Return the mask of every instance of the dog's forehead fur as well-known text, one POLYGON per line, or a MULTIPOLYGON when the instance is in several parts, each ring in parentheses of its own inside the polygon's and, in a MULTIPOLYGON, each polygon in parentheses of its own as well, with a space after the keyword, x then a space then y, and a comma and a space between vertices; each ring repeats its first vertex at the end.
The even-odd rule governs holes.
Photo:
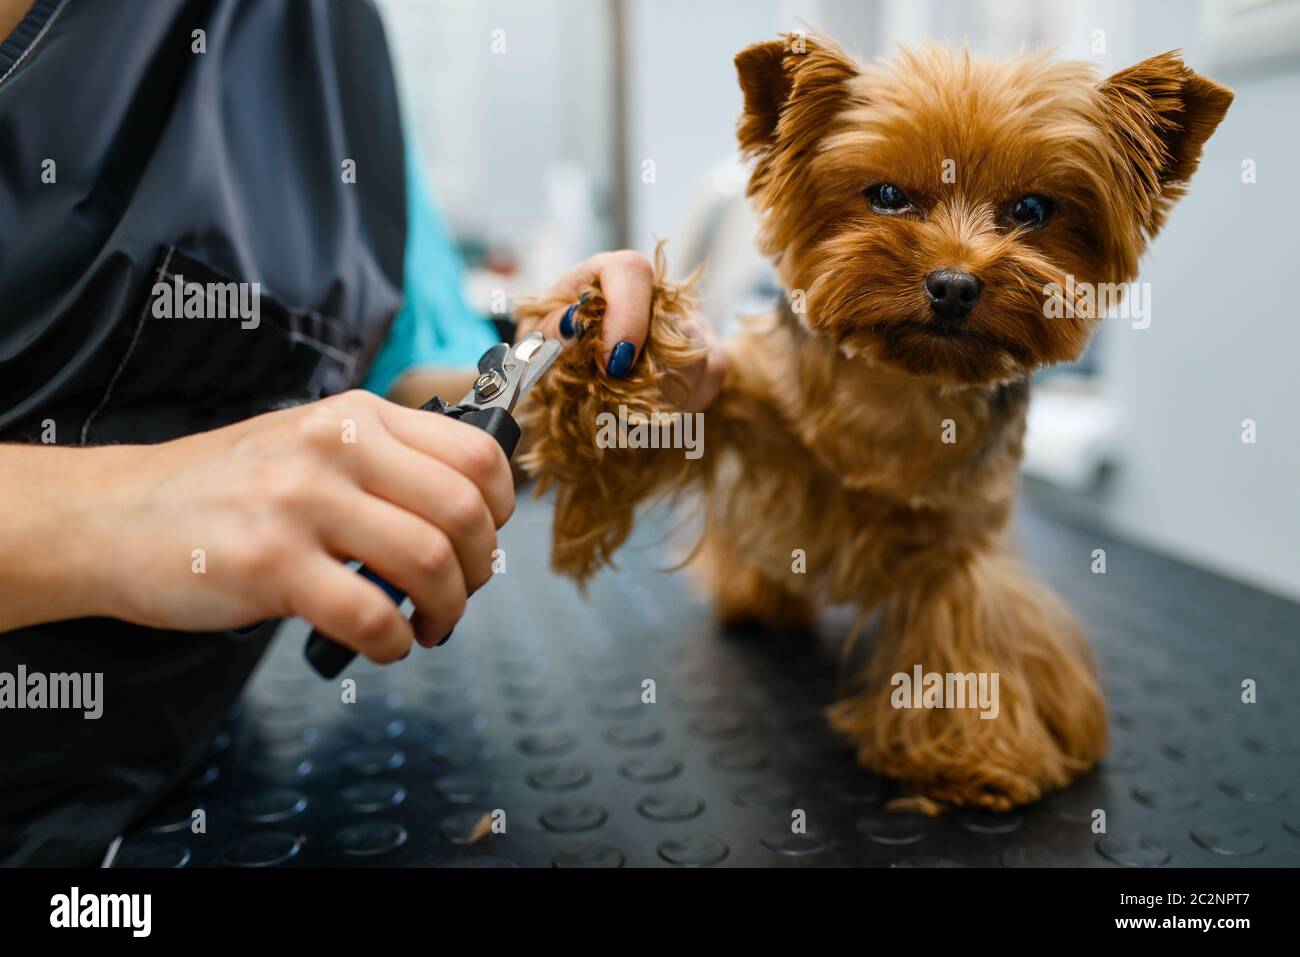
POLYGON ((1088 165, 1106 144, 1099 124, 1098 73, 1090 63, 1050 61, 1045 53, 995 61, 929 44, 917 50, 902 49, 894 60, 860 67, 860 72, 845 83, 845 105, 833 120, 832 131, 820 143, 812 171, 852 192, 874 182, 890 182, 919 195, 937 195, 942 184, 953 183, 960 193, 998 203, 1072 179, 1088 180, 1088 165))

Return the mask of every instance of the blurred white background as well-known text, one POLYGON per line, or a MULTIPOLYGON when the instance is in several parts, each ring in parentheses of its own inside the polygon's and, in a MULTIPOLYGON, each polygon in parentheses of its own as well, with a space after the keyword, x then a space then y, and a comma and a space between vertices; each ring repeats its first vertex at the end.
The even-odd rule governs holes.
POLYGON ((970 46, 974 52, 994 56, 1047 47, 1112 72, 1157 53, 1181 47, 1190 66, 1236 89, 1237 100, 1210 145, 1191 189, 1152 248, 1140 279, 1151 284, 1152 323, 1146 330, 1112 319, 1083 368, 1040 384, 1026 469, 1037 492, 1158 549, 1300 599, 1300 310, 1291 289, 1300 201, 1295 169, 1300 141, 1294 106, 1300 99, 1300 0, 585 0, 380 0, 396 53, 409 124, 447 216, 473 265, 472 292, 480 300, 490 288, 538 289, 585 254, 622 243, 650 251, 654 236, 670 238, 674 269, 685 270, 707 253, 709 316, 724 329, 738 312, 762 306, 776 291, 753 249, 732 132, 741 103, 731 59, 743 46, 800 27, 827 33, 851 51, 869 58, 927 39, 970 46), (1245 419, 1256 423, 1257 442, 1241 442, 1245 419), (1242 164, 1253 160, 1258 182, 1242 183, 1242 164))

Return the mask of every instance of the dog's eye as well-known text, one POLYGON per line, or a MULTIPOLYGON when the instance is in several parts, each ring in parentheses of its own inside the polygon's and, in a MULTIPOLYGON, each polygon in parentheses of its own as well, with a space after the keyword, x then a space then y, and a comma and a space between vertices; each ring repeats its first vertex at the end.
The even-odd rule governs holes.
POLYGON ((914 208, 911 202, 902 190, 891 184, 878 184, 867 189, 865 194, 870 204, 875 211, 885 214, 896 214, 914 208))
POLYGON ((1040 228, 1044 226, 1050 221, 1054 208, 1053 202, 1047 197, 1037 194, 1029 194, 1016 201, 1010 208, 1008 212, 1008 218, 1014 223, 1031 228, 1040 228))

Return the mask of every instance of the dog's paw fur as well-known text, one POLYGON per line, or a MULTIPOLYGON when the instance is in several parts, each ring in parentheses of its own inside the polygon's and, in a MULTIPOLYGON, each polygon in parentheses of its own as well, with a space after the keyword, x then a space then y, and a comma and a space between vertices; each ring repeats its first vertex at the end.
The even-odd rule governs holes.
POLYGON ((930 798, 960 806, 975 806, 998 811, 1029 802, 1064 786, 1094 763, 1105 750, 1107 739, 1105 707, 1089 651, 1069 611, 1049 588, 1033 579, 1009 557, 994 554, 978 556, 893 598, 888 606, 862 691, 830 708, 831 725, 851 741, 864 767, 900 780, 930 798), (985 719, 977 708, 897 708, 890 679, 900 673, 911 676, 915 665, 939 674, 998 673, 997 716, 985 719))
MULTIPOLYGON (((537 479, 537 495, 553 487, 556 491, 552 560, 553 569, 582 583, 608 564, 631 531, 639 504, 676 491, 706 466, 685 460, 680 450, 603 448, 598 441, 601 413, 619 414, 621 406, 629 419, 674 413, 686 391, 678 370, 702 360, 707 350, 692 337, 687 324, 694 308, 694 277, 680 284, 668 282, 662 242, 656 250, 651 314, 646 342, 626 378, 617 379, 606 374, 600 335, 606 305, 598 283, 585 290, 573 324, 581 333, 527 397, 520 411, 521 426, 531 443, 519 462, 525 473, 537 479)), ((516 318, 525 330, 569 302, 553 295, 529 299, 516 307, 516 318)))

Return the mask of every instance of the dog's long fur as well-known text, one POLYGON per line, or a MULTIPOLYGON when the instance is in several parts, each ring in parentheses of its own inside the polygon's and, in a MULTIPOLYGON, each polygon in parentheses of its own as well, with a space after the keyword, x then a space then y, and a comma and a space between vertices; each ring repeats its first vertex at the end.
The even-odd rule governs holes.
MULTIPOLYGON (((689 494, 704 511, 703 538, 692 562, 726 622, 748 620, 783 629, 807 626, 822 601, 883 610, 873 656, 856 692, 830 709, 831 724, 854 743, 862 763, 940 801, 999 809, 1034 800, 1092 766, 1107 746, 1105 709, 1088 649, 1065 605, 1021 566, 1007 541, 1032 371, 1080 356, 1097 321, 1089 314, 1047 319, 1043 292, 1050 282, 1123 283, 1135 277, 1139 256, 1182 191, 1233 96, 1166 53, 1098 83, 1089 64, 1051 63, 1041 55, 997 63, 929 46, 881 66, 860 66, 826 40, 788 37, 749 48, 736 57, 746 107, 737 129, 742 152, 754 162, 749 191, 761 218, 760 242, 790 295, 773 314, 750 321, 726 346, 729 371, 721 395, 706 413, 706 455, 694 462, 675 449, 600 449, 596 415, 619 407, 647 415, 675 408, 674 372, 702 355, 687 327, 694 305, 690 286, 668 283, 659 252, 649 338, 629 379, 614 380, 601 371, 600 326, 604 300, 594 286, 578 315, 585 334, 539 385, 524 413, 534 443, 523 464, 557 494, 553 561, 557 570, 584 580, 612 559, 633 526, 638 505, 655 496, 689 494), (920 665, 929 673, 999 673, 1000 715, 986 721, 974 709, 899 709, 890 704, 890 677, 920 665), (926 272, 956 267, 982 278, 984 295, 957 333, 937 334, 921 288, 926 272), (1052 197, 1057 212, 1036 231, 1006 222, 1007 205, 1028 192, 1052 197), (898 185, 916 204, 913 215, 886 215, 870 208, 862 190, 882 182, 898 185), (806 555, 806 574, 792 574, 792 555, 806 555)), ((542 297, 520 308, 525 327, 564 304, 542 297)))

